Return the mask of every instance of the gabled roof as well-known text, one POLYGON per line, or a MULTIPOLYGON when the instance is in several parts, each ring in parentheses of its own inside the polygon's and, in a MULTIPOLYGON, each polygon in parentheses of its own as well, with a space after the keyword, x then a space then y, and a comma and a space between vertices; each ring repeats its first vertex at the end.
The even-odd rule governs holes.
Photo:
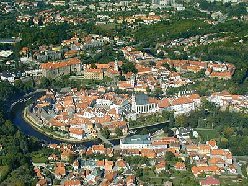
POLYGON ((220 181, 217 179, 211 176, 207 177, 205 180, 201 180, 200 182, 200 185, 206 185, 204 186, 208 185, 210 186, 211 185, 220 185, 220 181))
POLYGON ((65 61, 59 62, 52 62, 44 63, 40 65, 41 69, 47 69, 45 70, 51 69, 55 69, 64 67, 77 64, 79 64, 82 62, 77 58, 72 58, 65 61))

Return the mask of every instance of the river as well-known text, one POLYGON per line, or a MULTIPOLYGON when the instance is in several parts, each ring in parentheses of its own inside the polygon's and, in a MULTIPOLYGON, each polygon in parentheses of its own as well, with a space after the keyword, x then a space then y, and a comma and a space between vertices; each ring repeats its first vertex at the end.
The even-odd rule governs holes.
MULTIPOLYGON (((14 105, 9 115, 10 120, 18 127, 18 129, 22 131, 25 135, 34 137, 46 143, 58 143, 56 144, 63 143, 67 143, 65 142, 60 140, 54 139, 41 133, 33 128, 32 127, 32 126, 23 119, 23 111, 26 105, 26 103, 27 101, 23 102, 20 102, 14 105)), ((87 147, 89 147, 95 144, 99 144, 102 143, 101 140, 97 140, 93 141, 86 141, 88 142, 76 143, 87 147)), ((150 131, 154 132, 156 130, 162 129, 164 126, 164 124, 159 124, 159 125, 147 127, 143 127, 146 128, 150 131)), ((31 100, 35 100, 36 99, 42 95, 42 93, 38 93, 32 96, 31 95, 31 100)), ((110 140, 113 145, 117 145, 119 144, 119 140, 117 139, 115 140, 110 140)), ((138 133, 143 129, 138 129, 137 132, 138 133)))

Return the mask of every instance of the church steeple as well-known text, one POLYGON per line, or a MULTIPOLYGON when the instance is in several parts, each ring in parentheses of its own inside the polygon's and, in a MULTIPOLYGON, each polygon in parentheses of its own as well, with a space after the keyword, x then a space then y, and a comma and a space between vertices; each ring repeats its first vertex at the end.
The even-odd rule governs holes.
POLYGON ((136 110, 136 104, 135 93, 132 94, 131 103, 131 110, 134 111, 136 110))
POLYGON ((130 83, 132 87, 135 87, 135 75, 132 75, 130 79, 130 83))
POLYGON ((118 63, 117 59, 115 59, 114 68, 115 71, 118 71, 118 63))

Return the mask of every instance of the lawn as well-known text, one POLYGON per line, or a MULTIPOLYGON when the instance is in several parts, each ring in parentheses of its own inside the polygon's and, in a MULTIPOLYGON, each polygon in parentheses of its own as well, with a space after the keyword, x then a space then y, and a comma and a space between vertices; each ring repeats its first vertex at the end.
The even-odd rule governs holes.
POLYGON ((212 139, 218 138, 219 137, 219 133, 217 131, 213 129, 197 129, 197 131, 199 134, 201 138, 202 142, 205 141, 212 139))
POLYGON ((46 156, 45 156, 42 154, 36 154, 32 156, 32 159, 33 163, 46 163, 47 159, 46 156))
POLYGON ((115 29, 115 24, 100 24, 102 25, 97 25, 97 27, 103 30, 107 31, 115 29))

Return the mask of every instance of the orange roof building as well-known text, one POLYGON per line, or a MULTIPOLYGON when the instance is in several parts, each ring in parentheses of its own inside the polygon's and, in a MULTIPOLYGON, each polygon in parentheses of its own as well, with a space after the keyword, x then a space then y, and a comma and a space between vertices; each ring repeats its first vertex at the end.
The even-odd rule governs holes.
POLYGON ((186 170, 186 168, 185 163, 181 162, 177 162, 174 167, 175 167, 176 170, 186 170))
POLYGON ((41 64, 40 67, 42 70, 42 76, 50 78, 55 78, 59 76, 65 75, 75 72, 73 73, 77 73, 81 72, 81 61, 77 58, 72 58, 65 61, 57 62, 50 62, 41 64))

